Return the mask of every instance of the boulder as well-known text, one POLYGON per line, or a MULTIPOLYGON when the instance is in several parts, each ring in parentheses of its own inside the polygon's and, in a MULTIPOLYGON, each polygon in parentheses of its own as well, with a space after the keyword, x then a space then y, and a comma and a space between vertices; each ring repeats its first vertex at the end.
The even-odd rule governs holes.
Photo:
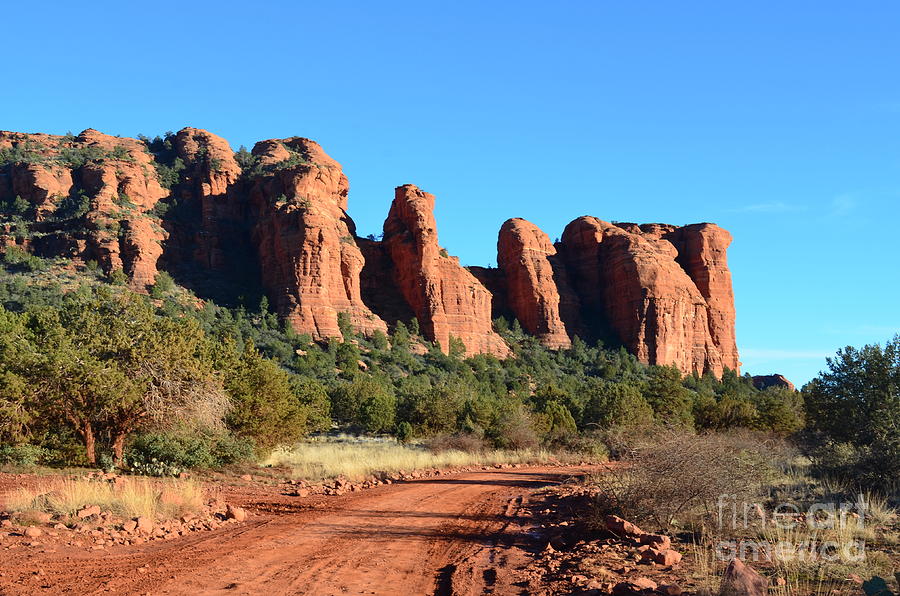
POLYGON ((620 517, 613 515, 608 515, 604 518, 607 529, 620 536, 635 537, 641 537, 647 533, 634 524, 620 517))
POLYGON ((643 560, 649 561, 666 567, 674 565, 680 562, 683 556, 678 552, 672 549, 659 550, 655 548, 650 547, 641 553, 643 560))
POLYGON ((640 578, 630 579, 617 584, 613 587, 612 594, 624 596, 635 594, 640 594, 645 592, 649 593, 657 589, 657 583, 645 577, 638 577, 640 578))
POLYGON ((765 596, 768 589, 768 580, 757 572, 751 567, 745 564, 740 559, 736 558, 729 563, 720 585, 719 596, 765 596))
POLYGON ((80 519, 85 519, 94 516, 99 516, 101 513, 101 508, 97 505, 91 505, 84 508, 78 511, 76 515, 80 519))
POLYGON ((659 550, 666 550, 671 548, 671 540, 668 536, 660 534, 645 534, 639 537, 639 541, 641 544, 648 545, 659 550))
POLYGON ((241 522, 245 521, 247 517, 247 513, 243 508, 231 505, 227 505, 225 517, 228 519, 233 520, 237 522, 241 522))
POLYGON ((135 529, 138 533, 146 535, 152 534, 154 530, 155 526, 154 521, 147 517, 139 517, 134 521, 136 522, 135 529))

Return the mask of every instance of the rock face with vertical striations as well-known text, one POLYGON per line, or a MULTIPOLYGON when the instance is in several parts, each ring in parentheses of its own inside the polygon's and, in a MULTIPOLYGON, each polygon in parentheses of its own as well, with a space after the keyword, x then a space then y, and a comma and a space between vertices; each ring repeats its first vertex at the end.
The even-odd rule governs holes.
POLYGON ((609 223, 588 215, 572 221, 556 244, 534 224, 518 218, 505 221, 498 235, 498 268, 463 267, 438 244, 433 196, 411 185, 398 186, 384 226, 383 240, 357 238, 354 223, 347 214, 349 185, 340 165, 315 142, 299 137, 259 141, 251 153, 235 154, 226 140, 206 131, 189 127, 155 140, 113 137, 89 128, 75 137, 0 131, 0 251, 15 247, 43 256, 97 262, 105 272, 123 271, 136 291, 146 291, 163 269, 201 297, 231 305, 267 295, 269 303, 298 332, 320 339, 342 335, 338 320, 342 312, 355 330, 369 335, 416 316, 424 336, 449 351, 452 337, 462 341, 468 354, 485 353, 506 357, 511 350, 492 328, 493 317, 513 318, 550 349, 567 348, 575 337, 620 343, 645 363, 676 366, 681 372, 722 374, 725 369, 739 370, 732 282, 726 258, 732 235, 712 223, 699 223, 681 227, 664 224, 609 223))
POLYGON ((727 250, 733 240, 731 234, 717 225, 708 223, 700 223, 677 228, 665 238, 676 246, 679 255, 677 260, 682 266, 697 286, 707 303, 710 332, 712 341, 721 354, 723 366, 735 371, 739 371, 740 363, 736 342, 734 298, 731 275, 727 262, 727 250))
POLYGON ((278 313, 300 333, 309 333, 316 339, 339 336, 338 313, 347 313, 351 326, 368 335, 377 330, 386 331, 386 324, 364 304, 361 296, 360 277, 364 264, 363 256, 355 240, 355 226, 346 212, 349 183, 339 164, 327 155, 317 143, 305 138, 294 137, 289 139, 260 141, 252 151, 257 160, 256 172, 250 181, 249 196, 255 216, 253 239, 258 256, 262 282, 278 313))
POLYGON ((572 293, 569 287, 564 266, 557 258, 557 251, 546 234, 533 224, 523 219, 515 218, 506 221, 501 228, 498 239, 498 267, 503 272, 508 303, 510 309, 525 331, 539 338, 543 344, 551 348, 568 348, 571 344, 570 335, 575 332, 577 311, 569 310, 570 318, 567 326, 562 312, 566 305, 561 303, 561 294, 571 297, 572 293))
MULTIPOLYGON (((650 364, 673 365, 683 372, 712 373, 721 377, 725 363, 710 329, 710 306, 693 280, 678 262, 679 253, 675 245, 663 238, 655 227, 648 227, 646 232, 634 224, 613 225, 593 217, 580 217, 565 228, 562 241, 565 257, 580 297, 594 319, 603 321, 625 346, 642 361, 650 364)), ((670 226, 664 226, 666 233, 671 233, 670 226)))
POLYGON ((243 240, 235 229, 235 225, 246 215, 245 205, 235 187, 242 172, 227 141, 204 130, 188 127, 179 131, 172 141, 174 151, 185 167, 177 192, 183 201, 192 202, 199 219, 196 226, 192 226, 190 237, 184 244, 192 249, 190 258, 210 269, 219 270, 232 266, 228 257, 236 242, 240 244, 243 240))
POLYGON ((395 197, 384 225, 384 244, 394 266, 396 284, 418 319, 426 337, 439 343, 444 352, 450 349, 450 337, 461 339, 468 353, 488 353, 503 357, 509 354, 509 349, 500 336, 493 331, 491 315, 491 294, 477 279, 439 246, 435 219, 433 213, 435 197, 411 185, 396 187, 395 197))

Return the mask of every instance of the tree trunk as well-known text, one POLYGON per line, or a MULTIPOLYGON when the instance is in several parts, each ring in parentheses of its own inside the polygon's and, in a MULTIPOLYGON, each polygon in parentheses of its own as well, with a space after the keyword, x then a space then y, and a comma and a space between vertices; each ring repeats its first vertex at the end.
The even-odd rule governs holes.
POLYGON ((96 465, 96 441, 91 423, 86 421, 83 426, 82 434, 84 439, 88 464, 92 466, 96 465))
POLYGON ((121 432, 116 434, 113 442, 114 462, 117 467, 122 467, 124 452, 124 447, 127 436, 127 432, 121 432))

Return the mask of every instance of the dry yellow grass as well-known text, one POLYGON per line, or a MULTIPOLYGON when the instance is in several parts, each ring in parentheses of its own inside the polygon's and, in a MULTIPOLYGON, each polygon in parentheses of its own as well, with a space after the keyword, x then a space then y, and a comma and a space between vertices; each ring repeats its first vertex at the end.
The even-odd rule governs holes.
POLYGON ((203 504, 204 494, 201 486, 195 482, 179 480, 153 480, 134 477, 117 486, 109 482, 82 478, 78 479, 66 478, 48 482, 36 488, 21 488, 13 492, 6 500, 6 507, 15 513, 26 514, 40 512, 71 518, 84 507, 95 505, 116 515, 129 518, 140 517, 163 519, 176 517, 188 512, 198 510, 203 504))
POLYGON ((266 466, 283 466, 291 468, 295 477, 313 481, 343 476, 350 480, 360 480, 377 472, 415 471, 431 468, 444 468, 465 466, 522 463, 535 463, 547 461, 552 457, 547 451, 487 451, 474 453, 452 450, 435 453, 423 447, 414 445, 402 445, 392 441, 377 442, 373 441, 312 441, 274 451, 261 465, 266 466))

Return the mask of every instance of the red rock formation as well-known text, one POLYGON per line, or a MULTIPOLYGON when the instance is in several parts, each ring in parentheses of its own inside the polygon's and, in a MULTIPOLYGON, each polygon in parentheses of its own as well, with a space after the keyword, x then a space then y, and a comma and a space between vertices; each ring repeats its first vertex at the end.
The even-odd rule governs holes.
POLYGON ((187 262, 182 283, 225 285, 224 278, 238 272, 229 282, 238 290, 258 288, 260 280, 277 311, 299 331, 320 338, 339 335, 338 313, 347 312, 352 326, 365 333, 386 329, 386 324, 417 317, 426 336, 448 350, 451 336, 461 339, 468 351, 508 355, 509 349, 491 327, 492 316, 514 316, 547 346, 563 348, 590 323, 594 335, 614 334, 643 362, 674 365, 684 372, 740 370, 734 330, 734 299, 726 254, 732 236, 710 223, 679 227, 662 224, 610 224, 589 216, 571 222, 556 247, 536 226, 516 218, 505 223, 498 237, 498 268, 462 267, 439 246, 433 212, 434 197, 410 185, 399 187, 384 227, 384 242, 358 240, 346 211, 349 184, 340 167, 315 142, 301 138, 260 141, 252 151, 257 161, 243 173, 227 141, 205 131, 187 127, 149 152, 146 143, 87 130, 76 137, 0 132, 0 201, 24 211, 31 233, 7 219, 0 224, 0 246, 18 246, 41 255, 97 260, 107 272, 122 269, 139 291, 154 282, 160 265, 173 272, 187 262), (157 171, 164 166, 184 165, 170 192, 161 186, 157 171), (178 207, 176 216, 159 217, 155 208, 161 199, 178 207))
POLYGON ((761 390, 771 387, 783 388, 792 391, 796 390, 795 385, 782 375, 780 374, 774 374, 770 375, 758 375, 751 378, 754 387, 761 390))
POLYGON ((490 353, 504 358, 509 352, 508 345, 492 330, 491 311, 491 294, 477 279, 439 246, 433 210, 435 197, 410 184, 396 188, 395 197, 384 225, 384 245, 395 266, 395 280, 419 321, 421 329, 430 340, 438 342, 444 352, 449 349, 451 336, 459 339, 464 343, 467 353, 490 353))
POLYGON ((516 317, 510 308, 507 293, 505 277, 503 271, 498 268, 475 266, 465 266, 466 270, 474 276, 491 294, 491 316, 493 320, 501 316, 509 321, 516 317))
POLYGON ((678 254, 673 244, 616 226, 592 217, 581 217, 569 224, 564 231, 562 242, 568 263, 583 302, 605 320, 627 348, 642 361, 651 364, 674 365, 684 372, 694 371, 701 374, 708 370, 719 376, 723 370, 722 357, 711 338, 708 321, 707 303, 691 279, 676 261, 678 254))
POLYGON ((238 239, 225 223, 238 221, 244 214, 242 210, 243 204, 232 190, 241 175, 241 170, 227 141, 206 131, 188 127, 179 131, 173 138, 173 147, 178 157, 186 166, 180 189, 183 200, 198 201, 200 216, 199 228, 193 236, 193 259, 212 270, 223 270, 233 265, 226 256, 238 239))
POLYGON ((338 163, 327 155, 317 143, 304 138, 281 139, 258 142, 252 151, 259 161, 259 174, 253 179, 250 194, 257 218, 254 228, 254 238, 258 254, 263 283, 279 314, 289 320, 298 333, 309 333, 316 338, 339 336, 338 313, 347 313, 354 328, 366 334, 379 330, 386 331, 386 324, 363 303, 360 287, 360 275, 365 261, 355 241, 355 227, 346 212, 349 184, 338 163))
POLYGON ((564 268, 555 259, 557 252, 547 235, 532 223, 522 219, 516 218, 506 221, 501 228, 498 239, 498 265, 504 274, 507 298, 511 310, 527 332, 538 337, 544 345, 553 348, 568 348, 571 344, 570 336, 575 329, 568 329, 562 318, 560 304, 560 292, 569 293, 564 268))
POLYGON ((11 167, 11 197, 20 197, 32 205, 35 210, 35 221, 42 221, 56 210, 59 202, 71 193, 74 185, 71 170, 58 164, 16 163, 11 167))
POLYGON ((166 193, 158 181, 152 158, 143 143, 135 139, 114 137, 89 128, 76 137, 0 132, 0 148, 17 149, 24 158, 10 164, 9 182, 0 185, 0 201, 20 197, 32 205, 34 221, 40 222, 52 216, 57 220, 43 229, 52 240, 39 243, 47 250, 60 250, 57 254, 97 260, 106 271, 121 269, 132 275, 132 285, 139 290, 155 280, 156 262, 161 252, 160 243, 166 234, 158 224, 148 219, 147 213, 166 193), (81 218, 89 232, 83 241, 77 238, 80 232, 70 232, 65 240, 65 218, 81 218), (73 215, 65 212, 64 203, 77 203, 85 200, 84 213, 73 215))
POLYGON ((664 237, 675 245, 679 253, 678 261, 694 282, 707 302, 709 323, 711 338, 721 354, 723 366, 735 371, 740 371, 740 362, 736 343, 734 299, 731 274, 727 264, 727 250, 733 238, 727 231, 714 224, 700 223, 677 228, 673 233, 668 234, 664 237))
POLYGON ((733 239, 726 230, 710 223, 700 223, 680 227, 655 223, 638 226, 634 224, 616 224, 620 227, 656 240, 665 240, 674 245, 678 253, 677 261, 691 278, 707 302, 711 338, 721 353, 724 366, 735 371, 739 370, 740 364, 736 345, 734 300, 731 277, 727 264, 727 249, 733 239))

